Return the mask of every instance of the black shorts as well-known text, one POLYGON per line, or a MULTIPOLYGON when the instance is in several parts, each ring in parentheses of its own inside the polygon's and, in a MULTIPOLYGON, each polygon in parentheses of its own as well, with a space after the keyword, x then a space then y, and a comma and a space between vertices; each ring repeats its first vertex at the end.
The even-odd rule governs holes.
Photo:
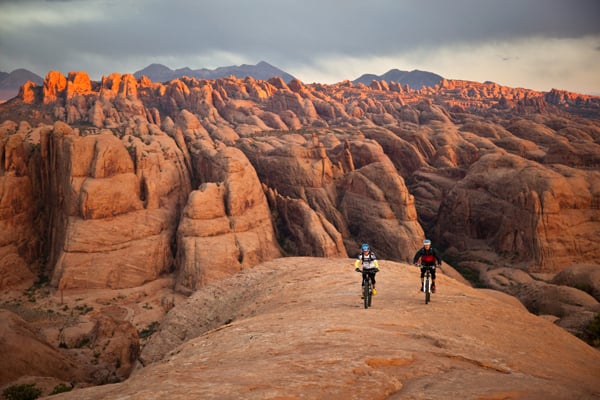
POLYGON ((375 276, 377 272, 377 270, 375 269, 369 270, 371 269, 363 269, 363 275, 367 276, 371 281, 373 285, 376 283, 375 276))
POLYGON ((424 278, 426 270, 426 269, 430 269, 431 273, 431 277, 433 281, 434 280, 436 279, 436 266, 434 265, 425 265, 421 266, 421 275, 420 273, 421 278, 424 278))

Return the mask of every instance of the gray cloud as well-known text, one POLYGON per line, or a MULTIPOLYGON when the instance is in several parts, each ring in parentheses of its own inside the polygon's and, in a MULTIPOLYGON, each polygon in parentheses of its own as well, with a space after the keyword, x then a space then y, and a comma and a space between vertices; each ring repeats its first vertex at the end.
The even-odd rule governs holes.
MULTIPOLYGON (((430 1, 416 0, 213 0, 54 0, 0 1, 0 70, 4 71, 24 67, 43 75, 49 70, 87 70, 94 77, 113 72, 133 72, 153 62, 161 62, 171 67, 212 68, 239 62, 255 63, 264 60, 279 67, 316 68, 339 59, 359 59, 395 58, 410 63, 410 57, 453 47, 478 47, 500 42, 505 43, 532 38, 561 39, 579 39, 591 36, 600 38, 600 2, 593 0, 506 0, 502 2, 479 0, 430 1)), ((357 78, 340 72, 339 80, 357 78)), ((508 60, 518 55, 505 55, 508 60)), ((386 71, 362 71, 377 73, 386 71)))

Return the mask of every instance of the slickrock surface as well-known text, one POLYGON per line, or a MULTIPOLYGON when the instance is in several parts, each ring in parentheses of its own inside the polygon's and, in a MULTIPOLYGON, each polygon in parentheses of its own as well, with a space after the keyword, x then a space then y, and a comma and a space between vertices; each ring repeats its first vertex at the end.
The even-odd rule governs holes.
POLYGON ((533 315, 512 298, 499 292, 473 289, 443 274, 438 277, 438 290, 430 304, 424 305, 424 295, 417 290, 419 278, 417 269, 406 264, 382 260, 373 307, 365 310, 359 297, 360 275, 354 272, 351 259, 288 258, 272 260, 205 287, 174 308, 144 351, 152 349, 157 360, 134 372, 129 379, 121 383, 76 390, 51 398, 84 400, 101 399, 417 399, 593 399, 600 396, 600 353, 545 319, 533 315), (215 321, 214 326, 198 326, 196 321, 215 321))

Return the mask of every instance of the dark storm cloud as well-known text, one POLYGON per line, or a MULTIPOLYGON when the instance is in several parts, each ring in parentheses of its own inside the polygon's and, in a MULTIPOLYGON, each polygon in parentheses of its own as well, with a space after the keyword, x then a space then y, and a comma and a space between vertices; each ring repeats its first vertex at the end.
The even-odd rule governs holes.
POLYGON ((121 54, 167 50, 175 53, 221 49, 236 52, 248 52, 276 50, 282 53, 309 52, 376 53, 407 49, 415 45, 436 45, 442 42, 476 41, 534 35, 571 37, 600 32, 600 2, 592 0, 529 0, 487 1, 469 0, 447 1, 350 0, 336 1, 235 0, 203 1, 181 0, 159 1, 45 0, 46 5, 66 3, 73 7, 90 7, 102 15, 97 21, 85 20, 50 29, 45 25, 30 26, 36 37, 46 34, 55 35, 78 48, 111 49, 121 54), (108 46, 107 41, 112 41, 113 46, 108 46))
MULTIPOLYGON (((219 49, 250 54, 261 52, 280 53, 290 57, 301 57, 308 54, 333 52, 345 54, 385 54, 391 51, 401 52, 416 46, 436 46, 443 42, 478 42, 491 39, 498 40, 534 35, 554 37, 574 37, 600 32, 600 2, 588 0, 572 1, 541 0, 481 1, 472 0, 450 1, 399 1, 395 0, 293 1, 270 0, 250 1, 225 0, 220 2, 184 1, 148 3, 143 12, 135 13, 120 25, 115 26, 111 34, 117 38, 125 36, 148 41, 140 50, 153 44, 167 46, 175 52, 215 50, 219 49)), ((131 50, 123 40, 123 52, 131 50)), ((117 23, 122 19, 115 15, 117 23)))
POLYGON ((87 70, 93 75, 116 71, 129 72, 145 67, 150 61, 168 63, 170 67, 213 68, 238 59, 247 62, 267 61, 277 66, 306 65, 328 57, 393 57, 417 50, 426 51, 447 46, 477 44, 531 37, 560 38, 579 38, 589 35, 600 35, 600 0, 507 0, 501 1, 461 0, 252 0, 26 0, 10 1, 0 0, 0 71, 23 67, 44 75, 49 69, 70 70, 87 70), (191 62, 202 62, 213 65, 198 65, 191 62))

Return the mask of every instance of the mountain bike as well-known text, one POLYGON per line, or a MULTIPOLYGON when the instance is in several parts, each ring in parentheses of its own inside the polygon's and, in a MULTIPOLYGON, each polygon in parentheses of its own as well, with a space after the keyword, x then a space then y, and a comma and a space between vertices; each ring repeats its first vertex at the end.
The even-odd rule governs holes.
POLYGON ((377 268, 370 270, 362 270, 358 267, 354 270, 362 274, 362 296, 364 304, 364 308, 368 308, 371 307, 372 301, 372 291, 373 289, 371 279, 369 279, 367 272, 372 272, 376 273, 380 270, 377 268))
MULTIPOLYGON (((431 276, 430 274, 431 270, 431 266, 425 266, 425 273, 423 285, 422 289, 425 294, 425 304, 429 303, 431 299, 431 276)), ((424 267, 422 265, 418 265, 419 269, 420 268, 424 267)))

